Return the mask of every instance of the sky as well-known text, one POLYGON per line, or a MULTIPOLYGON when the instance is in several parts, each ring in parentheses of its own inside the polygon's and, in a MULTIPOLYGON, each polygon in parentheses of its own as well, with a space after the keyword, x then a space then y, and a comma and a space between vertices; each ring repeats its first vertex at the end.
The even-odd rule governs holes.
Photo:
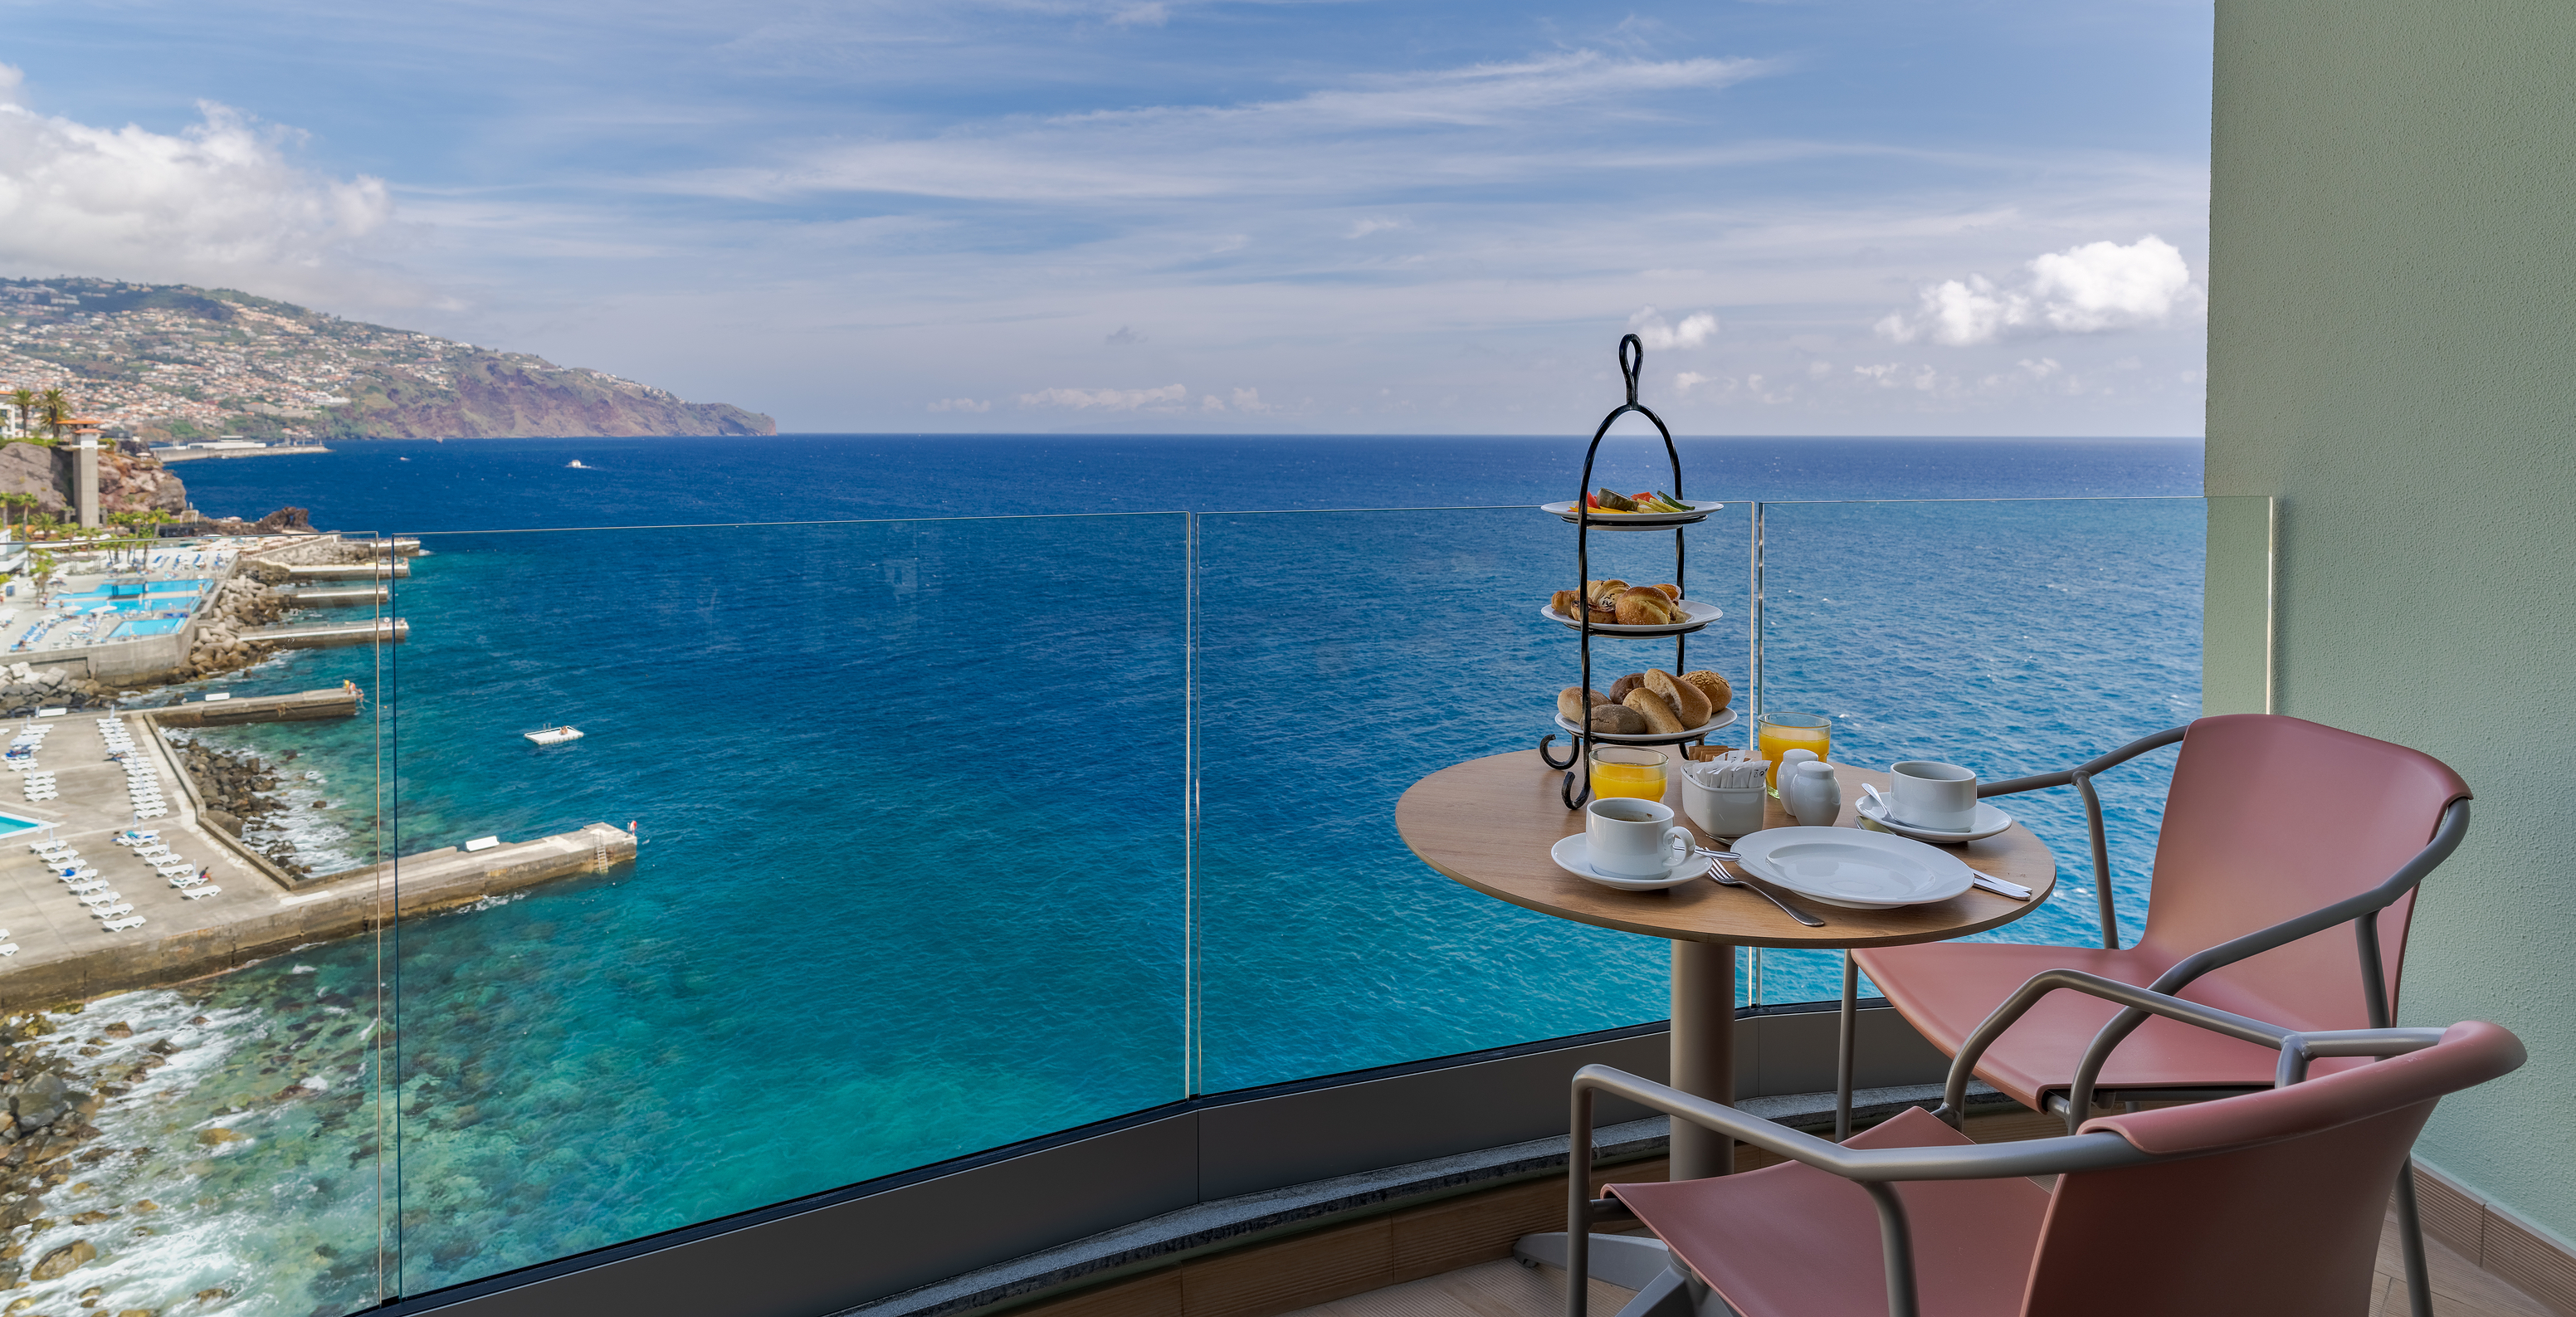
POLYGON ((1614 347, 1630 331, 1647 347, 1642 398, 1683 434, 2198 436, 2203 422, 2211 0, 1727 0, 1579 7, 1500 0, 886 0, 870 3, 535 0, 358 7, 285 0, 0 0, 0 271, 230 286, 342 314, 591 367, 771 414, 787 432, 1585 433, 1621 396, 1614 347))

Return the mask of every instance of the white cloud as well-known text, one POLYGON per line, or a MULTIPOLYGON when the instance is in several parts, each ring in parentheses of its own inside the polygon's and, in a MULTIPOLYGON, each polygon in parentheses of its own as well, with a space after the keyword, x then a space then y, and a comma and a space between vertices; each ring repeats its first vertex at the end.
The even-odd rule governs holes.
POLYGON ((1355 222, 1344 236, 1349 239, 1357 239, 1374 233, 1404 227, 1401 220, 1371 218, 1355 222))
POLYGON ((1709 383, 1716 377, 1698 372, 1681 372, 1674 376, 1674 383, 1679 394, 1687 396, 1692 389, 1700 385, 1709 383))
POLYGON ((989 412, 992 404, 988 401, 982 401, 962 397, 937 400, 928 405, 928 410, 935 412, 967 412, 978 413, 989 412))
POLYGON ((1629 327, 1638 334, 1644 346, 1651 350, 1665 350, 1681 347, 1696 347, 1706 342, 1718 329, 1718 321, 1712 313, 1696 313, 1688 316, 1677 326, 1669 325, 1653 306, 1646 306, 1629 318, 1629 327))
POLYGON ((28 273, 68 273, 143 280, 245 286, 308 299, 363 286, 368 295, 398 302, 424 299, 356 263, 348 249, 390 224, 394 210, 383 180, 366 176, 332 180, 299 168, 288 156, 300 135, 211 102, 199 102, 201 121, 172 136, 133 126, 109 130, 36 113, 20 102, 21 71, 0 64, 0 267, 28 273))
POLYGON ((1923 339, 1946 346, 1972 346, 2027 332, 2091 333, 2159 326, 2201 314, 2207 301, 2178 249, 2151 234, 2128 246, 2102 240, 2038 257, 2027 263, 2029 277, 2019 287, 2005 288, 1978 274, 1920 288, 1914 313, 1890 313, 1873 326, 1878 335, 1903 344, 1923 339))
POLYGON ((1168 410, 1186 403, 1188 391, 1183 384, 1141 389, 1098 389, 1052 388, 1019 395, 1021 406, 1055 406, 1084 410, 1096 408, 1113 411, 1138 410, 1168 410))
POLYGON ((2022 359, 2017 364, 2035 379, 2044 379, 2063 370, 2061 364, 2052 358, 2043 357, 2035 359, 2022 359))
POLYGON ((1270 410, 1270 406, 1261 400, 1257 388, 1237 388, 1232 391, 1232 402, 1235 410, 1247 412, 1262 412, 1270 410))
POLYGON ((1140 3, 1122 6, 1111 13, 1107 19, 1112 25, 1127 26, 1162 26, 1169 20, 1169 13, 1166 5, 1159 3, 1140 3))

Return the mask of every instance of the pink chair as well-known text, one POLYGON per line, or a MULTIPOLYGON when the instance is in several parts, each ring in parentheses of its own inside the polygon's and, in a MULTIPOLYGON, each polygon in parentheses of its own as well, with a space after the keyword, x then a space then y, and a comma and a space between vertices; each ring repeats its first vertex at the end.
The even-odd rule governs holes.
POLYGON ((2002 1317, 2344 1317, 2367 1310, 2385 1202, 2438 1098, 2515 1070, 2525 1059, 2519 1039, 2495 1025, 2475 1021, 2440 1030, 2293 1031, 2090 975, 2061 970, 2035 978, 2005 1009, 2015 1014, 2061 988, 2278 1054, 2279 1088, 2196 1104, 2095 1118, 2069 1136, 1979 1146, 1918 1108, 1838 1145, 1604 1066, 1585 1066, 1574 1079, 1571 1165, 1588 1165, 1594 1094, 1608 1092, 1791 1159, 1760 1171, 1693 1181, 1611 1185, 1609 1198, 1587 1201, 1587 1177, 1572 1176, 1566 1244, 1570 1317, 1584 1317, 1593 1226, 1633 1215, 1668 1247, 1672 1266, 1629 1304, 1622 1317, 1875 1317, 2002 1317), (2390 1057, 2372 1064, 2340 1063, 2312 1080, 2305 1077, 2318 1057, 2390 1057), (2054 1174, 2053 1189, 2025 1177, 2054 1174))
MULTIPOLYGON (((2416 885, 2455 849, 2469 822, 2469 788, 2445 764, 2407 748, 2285 716, 2213 716, 2142 739, 2073 770, 1984 785, 1983 797, 2072 784, 2087 804, 2102 948, 1959 942, 1854 950, 1846 969, 1846 1022, 1855 973, 1865 971, 1901 1015, 1943 1052, 1965 1058, 1972 1033, 2015 988, 2042 971, 2067 967, 2303 1031, 2385 1027, 2394 1020, 2395 992, 2416 885), (2146 925, 2137 945, 2121 949, 2095 776, 2144 752, 2180 741, 2154 865, 2146 925), (2334 932, 2350 924, 2353 942, 2334 932)), ((2063 1104, 2071 1132, 2097 1102, 2205 1098, 2269 1085, 2272 1061, 2267 1050, 2082 994, 2059 994, 1973 1051, 1974 1076, 2037 1111, 2063 1104)), ((2410 1175, 2400 1177, 2399 1207, 2418 1317, 2430 1314, 2410 1175)), ((1964 1100, 1967 1066, 1955 1066, 1943 1117, 1955 1123, 1964 1100)), ((1849 1024, 1837 1135, 1848 1133, 1849 1024)))

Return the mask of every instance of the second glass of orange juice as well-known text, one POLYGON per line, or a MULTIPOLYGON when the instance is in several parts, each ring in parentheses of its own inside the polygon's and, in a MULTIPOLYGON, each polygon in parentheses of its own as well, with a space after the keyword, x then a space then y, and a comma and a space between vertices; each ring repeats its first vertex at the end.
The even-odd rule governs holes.
POLYGON ((1793 749, 1810 750, 1821 760, 1829 758, 1831 727, 1830 719, 1824 716, 1766 712, 1757 719, 1757 753, 1770 764, 1767 776, 1770 794, 1776 796, 1778 792, 1777 776, 1783 753, 1793 749))
POLYGON ((1597 798, 1632 797, 1660 801, 1666 793, 1666 757, 1658 750, 1614 747, 1597 747, 1590 752, 1590 781, 1593 796, 1597 798))

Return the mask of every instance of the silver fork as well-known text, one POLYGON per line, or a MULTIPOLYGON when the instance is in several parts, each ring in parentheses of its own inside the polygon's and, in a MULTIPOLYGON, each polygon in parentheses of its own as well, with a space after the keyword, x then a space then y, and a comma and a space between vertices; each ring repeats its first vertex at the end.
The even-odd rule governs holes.
POLYGON ((1768 900, 1791 918, 1808 927, 1825 927, 1825 921, 1795 907, 1784 901, 1760 885, 1735 876, 1726 869, 1726 862, 1740 859, 1735 852, 1714 850, 1704 847, 1694 847, 1696 853, 1710 857, 1711 861, 1708 876, 1721 885, 1741 888, 1752 891, 1768 900))

